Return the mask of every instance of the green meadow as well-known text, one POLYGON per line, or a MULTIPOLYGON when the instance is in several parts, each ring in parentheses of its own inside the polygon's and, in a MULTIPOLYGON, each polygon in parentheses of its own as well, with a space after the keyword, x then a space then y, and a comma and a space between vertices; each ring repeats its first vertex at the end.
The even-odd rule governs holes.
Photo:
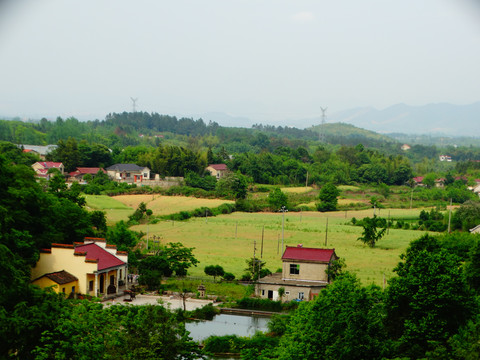
MULTIPOLYGON (((187 247, 195 247, 194 254, 200 263, 197 267, 189 269, 189 274, 195 276, 205 276, 203 270, 206 265, 221 265, 225 271, 233 273, 238 279, 244 272, 246 259, 255 256, 266 262, 266 267, 274 272, 281 267, 282 227, 282 213, 242 213, 236 213, 207 218, 193 218, 183 222, 162 221, 155 224, 133 226, 131 230, 142 231, 146 233, 141 246, 145 249, 147 241, 150 249, 159 243, 180 242, 187 247)), ((373 215, 373 209, 356 211, 324 213, 312 212, 287 212, 285 216, 283 236, 284 246, 296 246, 301 243, 304 247, 321 247, 334 248, 338 256, 345 259, 348 270, 357 274, 364 284, 374 283, 381 286, 386 281, 393 276, 393 268, 399 263, 399 257, 405 250, 410 242, 422 236, 423 232, 409 230, 389 229, 388 233, 380 240, 375 248, 370 248, 358 240, 363 228, 347 224, 353 216, 359 219, 373 215)), ((420 210, 398 209, 383 210, 379 213, 377 208, 377 215, 399 219, 417 217, 420 210)))

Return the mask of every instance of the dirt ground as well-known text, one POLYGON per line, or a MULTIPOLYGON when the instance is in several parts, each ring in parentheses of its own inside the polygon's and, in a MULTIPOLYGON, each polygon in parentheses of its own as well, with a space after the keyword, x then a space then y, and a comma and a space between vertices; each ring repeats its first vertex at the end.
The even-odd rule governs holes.
MULTIPOLYGON (((183 301, 180 297, 176 296, 143 295, 136 295, 135 299, 131 301, 125 301, 126 299, 130 299, 130 296, 123 296, 113 299, 111 299, 105 302, 105 306, 117 304, 148 305, 146 304, 155 305, 160 305, 168 307, 171 309, 183 308, 183 301)), ((187 298, 185 302, 187 311, 191 311, 204 306, 214 301, 208 300, 191 298, 187 298)))

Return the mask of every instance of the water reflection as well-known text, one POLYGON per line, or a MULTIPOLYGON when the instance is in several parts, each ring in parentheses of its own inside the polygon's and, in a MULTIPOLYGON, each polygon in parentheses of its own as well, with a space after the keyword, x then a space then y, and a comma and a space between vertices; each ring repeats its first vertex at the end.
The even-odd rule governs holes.
POLYGON ((250 336, 254 335, 256 331, 266 332, 269 319, 264 317, 240 315, 224 314, 216 315, 212 321, 205 321, 190 323, 186 323, 186 329, 190 332, 190 336, 196 341, 201 341, 212 335, 220 336, 227 335, 250 336))

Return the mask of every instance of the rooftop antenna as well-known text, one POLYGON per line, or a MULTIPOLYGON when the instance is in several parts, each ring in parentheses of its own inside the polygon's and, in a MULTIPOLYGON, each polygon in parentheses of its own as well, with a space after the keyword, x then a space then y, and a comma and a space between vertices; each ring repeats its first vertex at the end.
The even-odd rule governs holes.
POLYGON ((136 100, 137 102, 138 98, 132 98, 131 96, 132 104, 132 112, 135 113, 136 111, 136 100))
POLYGON ((322 120, 321 124, 320 133, 319 139, 321 143, 324 143, 325 141, 325 131, 326 113, 328 107, 322 108, 324 107, 321 107, 322 115, 322 120))

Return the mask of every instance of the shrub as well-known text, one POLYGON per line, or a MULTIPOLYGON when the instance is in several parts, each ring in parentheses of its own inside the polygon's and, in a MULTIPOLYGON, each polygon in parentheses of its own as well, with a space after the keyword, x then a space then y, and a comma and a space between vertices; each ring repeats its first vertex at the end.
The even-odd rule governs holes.
POLYGON ((235 275, 231 273, 227 272, 225 274, 224 272, 223 278, 224 280, 229 281, 233 281, 235 279, 235 275))

